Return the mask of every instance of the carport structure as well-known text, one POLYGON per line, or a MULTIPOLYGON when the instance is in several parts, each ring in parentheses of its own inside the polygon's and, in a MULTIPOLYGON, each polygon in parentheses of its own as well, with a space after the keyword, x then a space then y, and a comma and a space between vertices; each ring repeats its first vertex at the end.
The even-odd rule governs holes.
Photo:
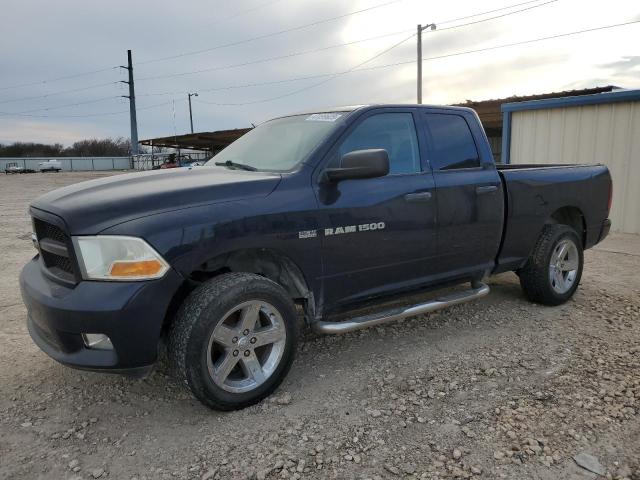
POLYGON ((237 129, 223 130, 208 132, 200 132, 196 133, 146 139, 139 142, 142 145, 156 147, 172 148, 178 150, 189 150, 206 151, 213 155, 218 152, 243 135, 248 132, 252 128, 241 128, 237 129))

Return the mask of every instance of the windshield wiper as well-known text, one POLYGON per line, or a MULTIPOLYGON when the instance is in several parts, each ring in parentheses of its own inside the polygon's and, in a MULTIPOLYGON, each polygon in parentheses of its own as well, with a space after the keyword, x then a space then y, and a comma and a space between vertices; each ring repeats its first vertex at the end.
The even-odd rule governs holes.
POLYGON ((216 167, 217 166, 225 166, 229 168, 235 168, 243 170, 252 171, 257 171, 257 168, 256 168, 252 166, 240 163, 237 163, 230 160, 228 160, 224 162, 215 162, 216 167))

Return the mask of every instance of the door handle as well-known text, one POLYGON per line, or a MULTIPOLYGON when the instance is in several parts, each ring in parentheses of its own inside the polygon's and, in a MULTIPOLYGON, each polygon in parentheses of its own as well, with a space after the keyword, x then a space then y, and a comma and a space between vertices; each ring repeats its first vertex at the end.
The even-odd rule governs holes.
POLYGON ((404 198, 408 202, 414 203, 417 202, 425 202, 430 200, 432 196, 431 192, 420 192, 418 193, 414 193, 406 194, 404 198))
POLYGON ((487 186, 482 186, 476 187, 476 194, 480 195, 482 194, 495 193, 498 189, 498 187, 494 185, 491 185, 487 186))

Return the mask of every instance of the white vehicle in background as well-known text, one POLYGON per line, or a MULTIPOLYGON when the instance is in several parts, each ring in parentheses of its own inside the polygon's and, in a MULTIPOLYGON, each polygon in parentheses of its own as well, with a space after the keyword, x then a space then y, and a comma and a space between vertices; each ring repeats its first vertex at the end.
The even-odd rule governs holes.
POLYGON ((5 166, 5 174, 12 174, 25 173, 25 171, 24 167, 18 166, 18 163, 14 162, 10 162, 12 163, 7 163, 5 166))
POLYGON ((40 162, 38 168, 40 172, 44 172, 53 171, 58 172, 62 170, 62 163, 57 160, 51 159, 49 160, 44 162, 40 162))

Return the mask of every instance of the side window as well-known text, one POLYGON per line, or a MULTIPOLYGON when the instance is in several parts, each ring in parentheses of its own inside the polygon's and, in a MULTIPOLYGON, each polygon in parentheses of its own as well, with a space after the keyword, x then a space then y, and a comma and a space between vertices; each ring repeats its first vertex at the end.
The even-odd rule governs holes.
POLYGON ((344 154, 357 150, 370 149, 385 149, 389 156, 390 174, 416 173, 421 171, 418 143, 414 121, 411 113, 380 113, 367 118, 358 125, 340 145, 337 158, 332 163, 337 165, 344 154))
POLYGON ((462 116, 453 114, 426 114, 425 117, 429 147, 431 167, 435 170, 444 170, 479 167, 480 163, 478 152, 470 129, 466 121, 462 116))

